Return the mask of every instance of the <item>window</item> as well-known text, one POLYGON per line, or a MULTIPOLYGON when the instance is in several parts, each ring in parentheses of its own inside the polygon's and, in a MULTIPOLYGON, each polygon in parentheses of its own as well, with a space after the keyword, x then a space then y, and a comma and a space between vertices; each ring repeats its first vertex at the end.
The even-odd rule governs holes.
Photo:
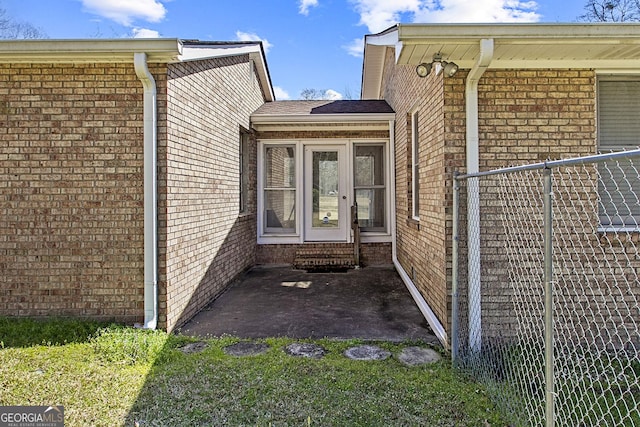
MULTIPOLYGON (((601 76, 598 81, 598 136, 599 152, 604 153, 633 149, 639 146, 640 123, 640 77, 620 76, 601 76)), ((640 221, 640 205, 637 200, 640 193, 640 180, 637 172, 640 168, 640 162, 636 160, 621 160, 599 163, 598 168, 600 179, 598 185, 599 199, 600 197, 599 211, 600 225, 606 227, 632 227, 637 228, 640 221)))
POLYGON ((418 120, 419 116, 417 110, 411 114, 411 195, 411 209, 412 219, 419 220, 419 202, 420 196, 419 167, 419 136, 418 127, 419 129, 418 120))
POLYGON ((296 209, 295 205, 296 195, 295 150, 295 146, 266 145, 264 155, 264 215, 263 220, 265 233, 296 233, 296 209))
POLYGON ((239 190, 240 197, 239 212, 243 213, 247 211, 248 190, 249 184, 248 186, 249 156, 249 133, 245 131, 241 130, 240 134, 239 153, 239 184, 240 192, 239 190))
POLYGON ((358 208, 358 223, 362 231, 386 231, 386 222, 385 215, 386 207, 385 196, 386 192, 385 183, 385 175, 384 144, 377 144, 375 145, 355 145, 354 150, 354 188, 355 198, 358 208))

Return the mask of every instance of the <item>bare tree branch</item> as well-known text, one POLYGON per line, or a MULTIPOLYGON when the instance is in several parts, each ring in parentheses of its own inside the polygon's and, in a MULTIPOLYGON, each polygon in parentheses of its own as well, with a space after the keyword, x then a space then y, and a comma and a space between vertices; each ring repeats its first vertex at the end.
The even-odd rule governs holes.
POLYGON ((8 15, 5 9, 0 8, 0 39, 38 39, 47 38, 46 33, 42 30, 29 23, 16 21, 8 15))
POLYGON ((581 20, 591 22, 636 22, 640 21, 640 0, 587 0, 585 7, 585 13, 578 18, 581 20))

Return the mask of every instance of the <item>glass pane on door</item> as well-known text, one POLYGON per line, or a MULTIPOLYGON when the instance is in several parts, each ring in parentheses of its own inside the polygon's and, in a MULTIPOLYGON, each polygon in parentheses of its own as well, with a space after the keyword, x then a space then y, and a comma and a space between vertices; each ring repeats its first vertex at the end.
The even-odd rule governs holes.
POLYGON ((339 225, 339 178, 338 151, 314 151, 312 159, 312 227, 325 228, 337 228, 339 225))

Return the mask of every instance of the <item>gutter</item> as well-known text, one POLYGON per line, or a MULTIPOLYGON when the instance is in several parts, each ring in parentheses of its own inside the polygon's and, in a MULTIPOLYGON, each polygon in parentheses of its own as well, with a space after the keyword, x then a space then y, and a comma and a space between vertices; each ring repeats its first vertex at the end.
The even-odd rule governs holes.
MULTIPOLYGON (((446 349, 449 347, 447 333, 435 314, 431 309, 426 301, 398 260, 397 255, 396 211, 396 181, 395 166, 392 167, 391 188, 391 194, 393 198, 391 206, 395 207, 391 211, 391 216, 390 220, 392 240, 392 261, 397 271, 421 312, 427 321, 433 332, 446 349)), ((395 134, 394 121, 389 121, 390 143, 390 165, 395 165, 395 134)))
POLYGON ((155 81, 147 66, 147 53, 134 53, 134 66, 136 73, 144 88, 143 100, 144 118, 143 126, 144 136, 144 324, 140 326, 146 329, 156 329, 158 324, 158 243, 157 210, 157 94, 155 81))
MULTIPOLYGON (((478 82, 492 61, 494 50, 494 39, 480 39, 480 55, 477 61, 467 76, 465 93, 466 103, 465 109, 466 113, 466 174, 479 172, 479 137, 478 114, 478 82)), ((469 323, 468 327, 469 333, 469 346, 474 351, 480 351, 482 338, 481 333, 482 329, 481 320, 481 279, 480 256, 480 214, 479 209, 468 209, 467 234, 468 238, 468 279, 469 323)), ((479 183, 478 178, 470 178, 468 182, 467 199, 467 206, 479 206, 479 183)))

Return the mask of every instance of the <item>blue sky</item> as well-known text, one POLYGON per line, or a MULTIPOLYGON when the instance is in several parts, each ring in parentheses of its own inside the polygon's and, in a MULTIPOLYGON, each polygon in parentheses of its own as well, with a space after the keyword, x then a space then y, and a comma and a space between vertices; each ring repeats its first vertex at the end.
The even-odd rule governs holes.
POLYGON ((304 88, 328 90, 333 99, 344 97, 359 98, 362 65, 362 40, 364 35, 379 32, 398 22, 408 23, 463 22, 574 22, 584 12, 585 0, 268 0, 0 0, 0 5, 13 20, 28 22, 43 30, 52 39, 87 38, 162 37, 219 41, 262 40, 267 48, 267 60, 277 99, 297 99, 304 88))

